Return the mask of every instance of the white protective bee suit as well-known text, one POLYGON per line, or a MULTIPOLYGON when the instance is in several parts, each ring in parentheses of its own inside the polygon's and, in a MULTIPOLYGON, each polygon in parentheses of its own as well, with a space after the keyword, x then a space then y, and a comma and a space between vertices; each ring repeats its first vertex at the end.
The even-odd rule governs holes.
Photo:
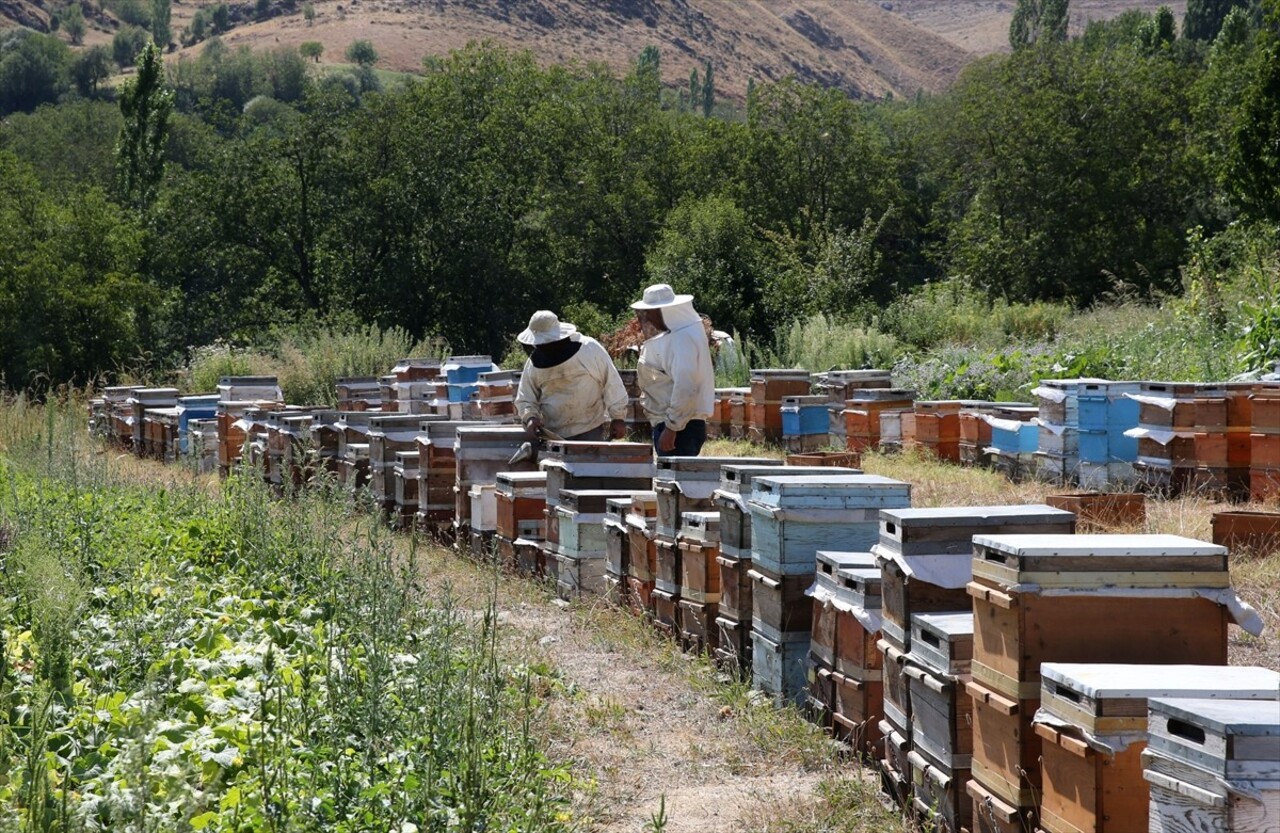
POLYGON ((546 429, 563 438, 570 438, 589 432, 613 421, 626 419, 629 396, 618 372, 604 347, 595 339, 575 333, 572 338, 580 343, 579 349, 568 359, 551 367, 536 367, 532 359, 527 360, 521 375, 515 403, 519 419, 525 424, 532 416, 540 419, 546 429))
POLYGON ((637 383, 641 393, 641 404, 652 426, 664 424, 672 431, 682 431, 690 420, 710 418, 713 412, 715 392, 715 378, 707 334, 700 316, 694 309, 691 296, 674 295, 674 303, 650 307, 660 309, 667 331, 647 340, 641 348, 637 372, 637 383))

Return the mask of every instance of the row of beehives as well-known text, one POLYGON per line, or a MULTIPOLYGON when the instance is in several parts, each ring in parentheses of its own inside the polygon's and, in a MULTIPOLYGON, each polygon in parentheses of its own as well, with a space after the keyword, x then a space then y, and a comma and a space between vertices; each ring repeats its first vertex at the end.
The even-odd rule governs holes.
POLYGON ((909 485, 844 469, 783 467, 774 459, 666 458, 653 471, 645 448, 616 444, 553 443, 540 471, 496 473, 493 488, 472 486, 471 545, 478 555, 494 555, 512 569, 548 576, 564 599, 599 592, 629 606, 691 650, 705 650, 779 700, 808 703, 819 720, 882 767, 888 792, 943 830, 1146 831, 1178 829, 1176 818, 1192 818, 1198 829, 1260 830, 1247 820, 1280 801, 1280 771, 1262 763, 1280 741, 1280 675, 1262 668, 1227 668, 1227 622, 1237 619, 1257 631, 1257 617, 1229 588, 1225 548, 1184 538, 1154 535, 1074 535, 1075 515, 1047 506, 909 508, 909 485), (1244 718, 1228 725, 1220 718, 1228 711, 1244 718))
POLYGON ((943 460, 966 465, 989 466, 1016 478, 1028 476, 1100 490, 1140 487, 1167 493, 1196 492, 1259 501, 1280 492, 1280 382, 1182 383, 1126 382, 1092 379, 1042 381, 1033 392, 1037 403, 999 403, 962 400, 917 401, 914 391, 889 387, 888 371, 839 371, 817 377, 815 395, 807 392, 810 376, 803 371, 753 370, 751 388, 721 389, 709 430, 712 435, 781 443, 792 452, 835 446, 853 451, 922 449, 943 460))
MULTIPOLYGON (((855 745, 883 761, 887 784, 900 797, 959 828, 969 813, 977 829, 1014 829, 1035 816, 1046 831, 1119 827, 1062 827, 1063 813, 1083 813, 1106 822, 1105 798, 1116 792, 1114 784, 1056 799, 1080 775, 1036 747, 1048 733, 1064 749, 1090 748, 1090 725, 1058 727, 1051 708, 1036 723, 1040 661, 1126 661, 1225 664, 1225 624, 1235 600, 1228 590, 1223 551, 1198 543, 1144 536, 1075 537, 1040 550, 1017 536, 992 535, 977 561, 966 551, 975 528, 990 533, 1025 532, 1038 516, 1045 532, 1062 519, 1045 508, 907 510, 908 485, 846 471, 781 469, 774 460, 653 459, 647 444, 552 443, 538 470, 510 471, 509 457, 525 438, 520 428, 386 414, 351 413, 335 432, 341 460, 343 443, 370 447, 368 465, 344 473, 351 486, 366 481, 383 507, 437 530, 446 529, 478 551, 497 551, 513 566, 549 574, 567 599, 585 592, 612 592, 649 616, 656 626, 750 674, 755 686, 782 699, 812 699, 822 719, 855 745), (963 673, 965 612, 948 614, 959 595, 969 605, 971 667, 963 673), (941 661, 923 646, 948 642, 941 661), (387 451, 409 441, 417 451, 387 451)), ((1206 789, 1189 771, 1154 761, 1154 799, 1206 789)), ((1130 772, 1138 746, 1121 767, 1104 754, 1084 755, 1104 774, 1130 772)), ((1252 805, 1232 799, 1204 812, 1251 812, 1252 805)), ((1132 696, 1106 695, 1130 710, 1145 689, 1132 696)), ((1250 789, 1269 796, 1266 779, 1252 779, 1250 789)), ((1206 673, 1168 668, 1199 683, 1206 673)), ((1188 693, 1165 680, 1160 693, 1188 693)), ((1133 796, 1133 779, 1120 785, 1133 796)))

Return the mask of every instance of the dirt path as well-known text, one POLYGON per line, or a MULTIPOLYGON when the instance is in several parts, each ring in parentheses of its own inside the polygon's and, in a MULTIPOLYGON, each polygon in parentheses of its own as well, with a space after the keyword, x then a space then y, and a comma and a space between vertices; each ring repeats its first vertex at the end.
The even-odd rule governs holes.
MULTIPOLYGON (((550 693, 549 736, 553 758, 572 762, 580 783, 574 813, 584 829, 609 833, 644 830, 662 807, 668 833, 734 833, 749 831, 818 829, 818 821, 833 815, 826 793, 834 783, 854 799, 841 809, 866 818, 868 825, 843 828, 874 831, 902 829, 875 799, 871 781, 855 764, 840 760, 835 745, 794 712, 778 710, 700 659, 685 655, 630 614, 600 602, 567 606, 554 601, 548 587, 527 580, 499 575, 496 579, 496 595, 505 648, 512 656, 544 668, 557 682, 550 693)), ((489 569, 451 553, 430 550, 426 568, 436 583, 448 583, 466 602, 480 604, 492 596, 495 578, 489 569)))

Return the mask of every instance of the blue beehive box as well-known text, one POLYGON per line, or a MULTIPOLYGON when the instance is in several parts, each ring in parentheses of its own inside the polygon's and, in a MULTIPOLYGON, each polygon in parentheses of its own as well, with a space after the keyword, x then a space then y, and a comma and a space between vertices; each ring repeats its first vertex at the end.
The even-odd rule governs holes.
POLYGON ((466 402, 470 401, 471 395, 478 390, 478 385, 473 383, 467 384, 462 384, 448 383, 447 388, 449 402, 466 402))
POLYGON ((189 427, 189 421, 197 419, 212 419, 216 417, 219 395, 215 393, 196 395, 182 396, 178 398, 178 437, 180 453, 184 454, 188 453, 189 445, 188 441, 189 427))
POLYGON ((1093 430, 1081 429, 1078 439, 1079 459, 1084 462, 1097 463, 1105 463, 1111 459, 1109 444, 1109 433, 1105 430, 1093 430))
POLYGON ((816 396, 783 397, 781 409, 782 431, 783 436, 806 436, 824 434, 829 432, 829 406, 823 397, 816 396))
POLYGON ((752 482, 752 495, 747 505, 751 514, 752 534, 752 564, 776 575, 801 575, 815 572, 817 550, 868 551, 879 537, 879 510, 910 506, 910 484, 874 475, 811 476, 778 476, 756 477, 752 482))
MULTIPOLYGON (((490 372, 494 369, 491 356, 454 356, 447 359, 443 367, 448 385, 468 385, 474 387, 478 381, 482 373, 490 372)), ((467 396, 456 400, 452 398, 452 386, 450 401, 466 401, 467 396)))

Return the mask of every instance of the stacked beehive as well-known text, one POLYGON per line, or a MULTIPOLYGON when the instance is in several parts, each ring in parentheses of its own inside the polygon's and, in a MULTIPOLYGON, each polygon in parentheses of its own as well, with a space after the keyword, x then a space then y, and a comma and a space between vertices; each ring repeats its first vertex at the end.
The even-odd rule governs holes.
POLYGON ((846 402, 842 415, 844 420, 847 449, 851 451, 879 450, 883 442, 888 439, 901 446, 900 413, 912 409, 916 395, 914 390, 895 388, 857 390, 846 402), (900 421, 895 422, 890 418, 890 427, 896 426, 893 437, 885 438, 882 416, 891 415, 900 421))
POLYGON ((1280 713, 1274 702, 1254 700, 1161 699, 1149 700, 1148 724, 1149 746, 1142 758, 1143 776, 1150 786, 1149 833, 1183 833, 1187 831, 1229 831, 1233 833, 1268 833, 1275 830, 1280 804, 1280 713))
POLYGON ((834 728, 835 698, 835 661, 839 651, 838 614, 841 607, 848 607, 852 600, 841 581, 841 571, 857 569, 875 569, 875 556, 868 552, 842 552, 821 550, 816 553, 816 567, 815 580, 805 593, 812 598, 811 633, 807 662, 808 706, 816 721, 825 728, 834 728))
POLYGON ((906 483, 873 475, 839 475, 827 474, 814 476, 756 476, 752 481, 751 496, 747 504, 751 517, 752 640, 752 676, 754 686, 777 699, 803 702, 806 689, 806 659, 811 639, 812 605, 804 594, 814 582, 819 548, 865 553, 875 541, 879 531, 879 510, 910 505, 910 487, 906 483))
POLYGON ((415 440, 415 449, 418 454, 418 504, 415 520, 419 528, 440 537, 452 536, 454 515, 456 510, 454 492, 457 477, 455 451, 457 429, 468 424, 461 421, 423 420, 419 422, 419 430, 415 440))
POLYGON ((369 448, 369 484, 372 497, 377 506, 385 512, 394 511, 396 491, 395 479, 396 453, 417 451, 417 439, 425 418, 421 415, 384 412, 370 415, 367 436, 369 448))
POLYGON ((249 409, 276 410, 283 408, 283 394, 275 377, 222 377, 218 384, 217 418, 218 422, 218 464, 224 474, 240 460, 243 447, 248 439, 247 425, 243 420, 249 409))
MULTIPOLYGON (((619 375, 628 394, 628 407, 626 419, 628 436, 637 440, 645 440, 651 437, 651 426, 642 406, 639 391, 636 369, 619 369, 619 375)), ((713 427, 708 422, 708 431, 713 427)))
POLYGON ((832 650, 834 660, 830 675, 831 719, 833 732, 868 760, 875 760, 883 751, 879 727, 883 711, 882 652, 876 647, 881 625, 881 572, 877 566, 865 566, 860 562, 841 566, 836 572, 834 593, 831 599, 834 643, 832 650))
POLYGON ((480 374, 495 370, 491 357, 482 355, 471 356, 451 356, 442 364, 447 386, 448 418, 455 420, 465 419, 473 393, 477 391, 480 374))
POLYGON ((751 387, 727 389, 729 394, 728 403, 728 435, 731 440, 747 440, 751 423, 753 394, 751 387))
POLYGON ((1256 384, 1248 396, 1249 420, 1249 493, 1252 500, 1265 500, 1280 493, 1280 383, 1256 384))
POLYGON ((969 830, 972 822, 972 802, 966 789, 969 780, 973 745, 971 721, 972 701, 964 687, 970 678, 973 643, 973 613, 918 613, 911 616, 911 663, 904 665, 911 704, 911 748, 906 757, 910 770, 913 809, 936 830, 951 831, 969 830))
POLYGON ((218 424, 216 418, 211 419, 193 419, 188 422, 188 453, 196 470, 201 474, 215 472, 218 468, 218 424))
POLYGON ((276 488, 296 488, 308 479, 316 461, 311 440, 312 427, 324 410, 288 407, 282 410, 265 414, 266 438, 266 479, 276 488))
POLYGON ((710 511, 713 507, 712 496, 719 482, 721 466, 749 461, 738 458, 679 457, 659 457, 653 485, 657 501, 657 519, 655 531, 655 560, 653 600, 654 623, 659 630, 673 637, 682 636, 680 622, 682 575, 682 553, 679 542, 683 530, 685 513, 710 511))
POLYGON ((1078 476, 1080 457, 1079 392, 1081 385, 1106 381, 1095 379, 1073 379, 1069 380, 1043 380, 1030 392, 1037 398, 1038 410, 1037 423, 1039 427, 1038 449, 1036 453, 1038 475, 1041 479, 1054 483, 1074 483, 1078 476))
POLYGON ((625 521, 628 538, 628 569, 626 577, 627 591, 624 598, 638 615, 651 616, 653 611, 653 591, 655 586, 657 505, 656 493, 651 491, 633 493, 625 521))
POLYGON ((339 411, 339 418, 335 425, 338 435, 339 482, 349 491, 353 492, 368 485, 369 469, 369 457, 368 436, 370 419, 381 412, 365 411, 339 411))
POLYGON ((782 438, 782 404, 785 397, 809 395, 811 387, 811 377, 809 371, 789 369, 752 369, 751 374, 751 391, 750 420, 746 439, 759 444, 779 442, 782 438))
MULTIPOLYGON (((882 637, 877 646, 883 653, 884 715, 878 729, 885 740, 883 771, 886 790, 906 805, 913 774, 908 756, 912 748, 912 706, 909 667, 927 667, 929 662, 915 659, 911 625, 916 614, 970 612, 973 606, 966 587, 972 577, 973 535, 996 532, 1048 532, 1066 534, 1074 532, 1074 515, 1042 505, 928 508, 893 508, 879 513, 878 540, 872 549, 882 574, 882 637)), ((949 767, 958 779, 966 779, 968 772, 957 772, 953 761, 932 760, 935 768, 949 767)))
POLYGON ((825 395, 798 395, 783 397, 781 409, 781 440, 783 445, 789 452, 796 453, 815 451, 827 445, 829 441, 829 408, 825 395))
POLYGON ((442 415, 446 409, 439 408, 440 386, 444 379, 440 360, 430 358, 406 358, 398 361, 392 369, 391 374, 383 379, 382 394, 387 401, 381 402, 381 410, 406 414, 429 415, 442 415))
MULTIPOLYGON (((1226 664, 1229 610, 1244 610, 1230 589, 1225 548, 1170 535, 978 535, 974 537, 973 579, 967 587, 973 601, 975 636, 972 678, 974 752, 969 793, 974 799, 974 831, 1013 831, 1035 821, 1041 787, 1041 740, 1031 726, 1042 692, 1040 669, 1043 662, 1140 662, 1156 664, 1226 664)), ((1247 626, 1258 631, 1258 621, 1245 621, 1247 626)))
POLYGON ((392 474, 394 489, 394 519, 397 526, 403 528, 412 528, 416 522, 419 505, 418 499, 420 454, 417 450, 417 438, 415 438, 412 451, 396 451, 392 474))
POLYGON ((990 427, 990 445, 985 449, 988 461, 992 468, 1012 479, 1019 480, 1035 473, 1035 453, 1038 448, 1038 424, 1034 422, 1039 410, 1037 406, 1015 405, 995 405, 990 412, 981 417, 990 427))
POLYGON ((548 573, 558 569, 560 562, 555 558, 561 552, 560 522, 561 514, 557 512, 561 492, 567 490, 601 490, 623 493, 651 490, 654 469, 651 445, 644 443, 629 443, 554 441, 546 444, 538 466, 547 474, 543 556, 548 573))
POLYGON ((472 483, 468 489, 468 495, 470 507, 467 544, 463 549, 473 557, 483 561, 490 561, 496 557, 497 507, 496 482, 492 483, 472 483))
POLYGON ((960 442, 959 413, 965 403, 957 400, 939 400, 935 401, 916 401, 912 410, 901 412, 901 443, 903 452, 919 448, 940 460, 958 463, 960 442))
POLYGON ((722 595, 722 584, 720 568, 717 560, 720 550, 720 515, 718 511, 689 511, 682 513, 681 525, 677 535, 677 546, 680 551, 680 613, 679 620, 682 643, 687 651, 714 653, 718 645, 717 616, 722 595))
POLYGON ((178 446, 176 452, 177 456, 184 456, 190 453, 190 423, 194 420, 216 420, 218 394, 213 394, 182 395, 178 399, 178 446))
POLYGON ((132 438, 131 447, 136 455, 163 459, 167 426, 172 425, 176 437, 176 410, 179 392, 177 388, 143 388, 135 388, 130 394, 132 438))
POLYGON ((516 413, 515 400, 521 374, 520 370, 485 371, 479 375, 476 391, 473 393, 474 401, 474 418, 479 420, 496 421, 514 417, 516 413))
POLYGON ((122 448, 131 449, 133 445, 133 408, 129 401, 134 391, 140 389, 140 386, 113 386, 103 389, 103 405, 106 423, 106 434, 109 440, 122 448))
POLYGON ((527 472, 501 472, 496 475, 495 493, 496 507, 496 544, 499 555, 505 565, 526 575, 542 575, 545 570, 545 561, 536 560, 531 564, 521 564, 518 557, 518 547, 540 542, 544 539, 547 473, 543 471, 527 472))
POLYGON ((712 415, 707 421, 707 439, 711 440, 729 436, 730 397, 729 388, 717 388, 714 393, 712 415))
MULTIPOLYGON (((1240 700, 1270 701, 1273 714, 1280 714, 1280 674, 1264 668, 1191 665, 1164 665, 1045 663, 1041 666, 1041 705, 1032 722, 1042 744, 1043 789, 1040 795, 1040 829, 1047 833, 1119 833, 1123 831, 1149 831, 1149 790, 1143 778, 1142 755, 1148 744, 1148 698, 1197 698, 1223 701, 1240 700)), ((1279 747, 1274 762, 1280 762, 1279 747)))
POLYGON ((1138 442, 1137 458, 1134 465, 1136 477, 1149 488, 1176 494, 1181 492, 1190 482, 1196 463, 1195 448, 1196 396, 1209 397, 1215 395, 1213 386, 1188 383, 1142 382, 1138 393, 1129 396, 1139 403, 1139 425, 1124 433, 1138 442))
MULTIPOLYGON (((453 532, 456 544, 470 547, 472 497, 471 490, 472 485, 495 484, 498 472, 535 470, 537 466, 532 460, 513 464, 508 461, 528 438, 527 432, 520 426, 500 426, 471 423, 458 426, 454 434, 454 463, 455 467, 453 532)), ((496 500, 493 514, 496 522, 496 500)))
POLYGON ((749 668, 751 648, 750 635, 752 614, 750 568, 750 515, 746 505, 752 478, 758 475, 779 472, 782 460, 765 460, 755 465, 730 464, 722 466, 719 485, 712 495, 713 506, 720 511, 720 553, 717 560, 721 575, 721 602, 716 623, 717 631, 716 659, 725 667, 740 673, 749 668))
POLYGON ((891 386, 890 371, 881 369, 861 370, 831 370, 815 374, 813 386, 815 393, 822 395, 827 404, 828 414, 828 443, 842 449, 847 443, 846 421, 844 413, 848 401, 864 391, 874 389, 886 389, 891 386))
POLYGON ((553 510, 557 516, 554 524, 558 533, 558 545, 554 558, 556 567, 552 570, 551 559, 547 559, 548 573, 553 573, 556 579, 558 596, 566 600, 578 598, 583 594, 604 595, 606 548, 604 520, 608 499, 631 499, 632 489, 582 489, 561 489, 558 493, 558 500, 553 510))
POLYGON ((988 450, 992 444, 993 429, 988 419, 993 412, 974 408, 962 408, 959 415, 959 461, 961 465, 975 467, 986 467, 992 463, 988 450))
POLYGON ((620 498, 607 499, 603 522, 605 541, 605 554, 604 595, 608 601, 619 606, 625 604, 627 592, 627 580, 630 564, 630 538, 626 522, 626 517, 630 510, 632 500, 631 496, 620 498))
POLYGON ((1096 490, 1108 490, 1132 485, 1135 477, 1133 465, 1138 453, 1138 441, 1124 433, 1138 425, 1139 405, 1130 395, 1139 392, 1140 383, 1100 380, 1082 380, 1076 388, 1076 415, 1079 432, 1078 442, 1079 460, 1076 470, 1076 479, 1082 488, 1096 490))
POLYGON ((378 377, 344 377, 336 380, 335 389, 338 411, 372 411, 381 410, 381 397, 378 377))

